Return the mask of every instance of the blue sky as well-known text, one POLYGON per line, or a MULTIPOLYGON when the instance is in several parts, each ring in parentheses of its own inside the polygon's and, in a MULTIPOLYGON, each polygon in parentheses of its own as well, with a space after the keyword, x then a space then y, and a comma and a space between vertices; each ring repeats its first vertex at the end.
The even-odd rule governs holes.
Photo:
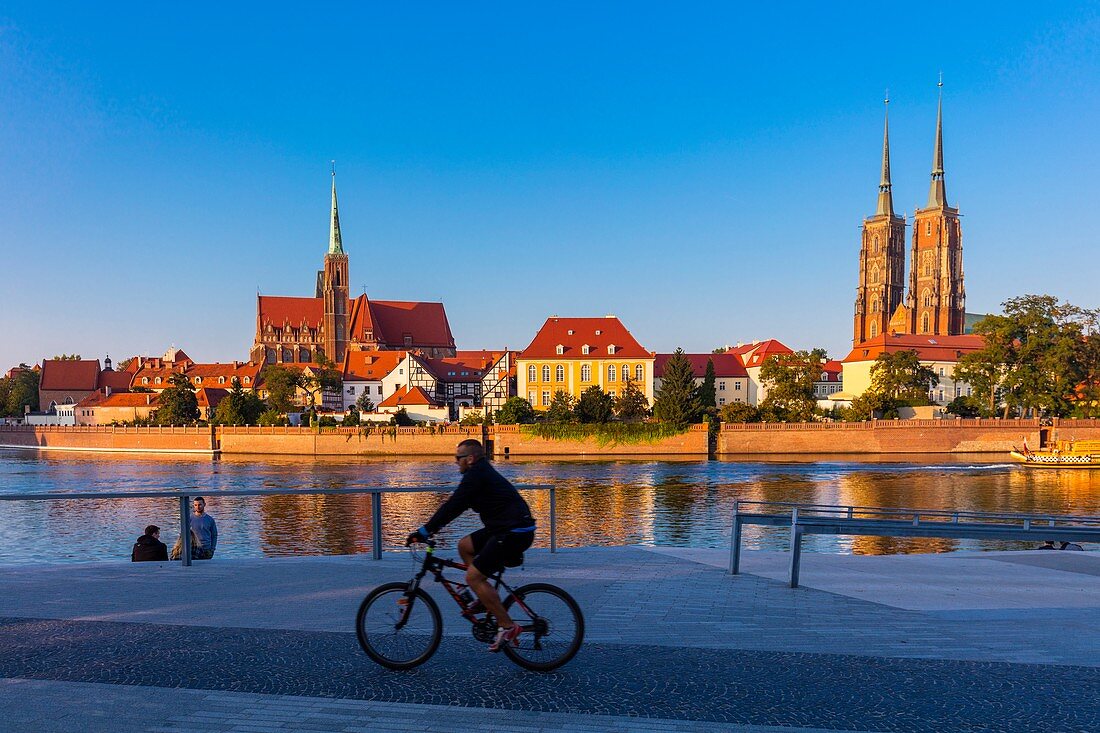
POLYGON ((884 91, 889 86, 895 206, 909 212, 926 201, 934 130, 937 74, 942 73, 948 199, 962 210, 968 311, 988 312, 1012 295, 1042 291, 1097 308, 1097 233, 1091 216, 1100 196, 1100 11, 1086 3, 970 4, 650 4, 616 4, 354 4, 322 6, 9 3, 0 8, 0 256, 7 274, 0 325, 0 367, 74 351, 88 357, 158 354, 173 343, 201 361, 244 359, 254 338, 256 293, 309 296, 327 244, 329 161, 336 158, 343 234, 355 290, 381 299, 444 300, 459 348, 524 347, 547 315, 618 315, 648 349, 708 350, 721 344, 775 337, 796 348, 823 347, 839 359, 849 350, 861 220, 875 209, 884 91))

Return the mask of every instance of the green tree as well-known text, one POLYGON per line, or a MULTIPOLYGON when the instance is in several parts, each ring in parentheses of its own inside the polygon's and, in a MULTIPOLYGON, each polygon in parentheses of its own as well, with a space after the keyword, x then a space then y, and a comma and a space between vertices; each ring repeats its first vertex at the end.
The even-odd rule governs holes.
POLYGON ((278 410, 272 408, 263 412, 257 420, 257 424, 261 426, 284 426, 288 424, 288 420, 284 414, 278 410))
POLYGON ((824 349, 815 349, 808 351, 804 350, 791 353, 774 355, 765 360, 760 372, 760 379, 766 390, 766 395, 760 406, 760 411, 765 418, 772 421, 801 422, 811 421, 815 415, 816 399, 814 392, 814 384, 821 376, 826 355, 824 349))
POLYGON ((1094 310, 1082 310, 1080 314, 1083 335, 1081 340, 1079 360, 1081 381, 1078 390, 1078 399, 1074 413, 1080 417, 1100 417, 1100 309, 1094 310))
POLYGON ((231 384, 231 389, 229 393, 216 407, 212 422, 216 424, 236 426, 241 425, 254 425, 267 406, 253 392, 244 390, 238 377, 234 377, 231 384))
POLYGON ((695 377, 690 361, 685 357, 682 349, 678 348, 665 364, 661 387, 656 394, 653 412, 657 420, 671 424, 681 429, 698 420, 701 410, 695 387, 695 377))
POLYGON ((291 411, 294 407, 294 399, 298 388, 302 383, 302 371, 297 368, 273 364, 265 367, 262 373, 262 382, 268 394, 267 403, 274 409, 283 413, 291 411))
POLYGON ((622 392, 615 400, 615 412, 619 419, 625 422, 637 422, 645 418, 649 411, 648 401, 644 393, 633 379, 628 376, 622 392))
POLYGON ((960 396, 953 399, 945 408, 946 412, 962 418, 970 418, 981 417, 983 412, 983 405, 981 401, 972 396, 960 396))
POLYGON ((459 422, 460 425, 465 426, 475 426, 480 425, 484 422, 484 417, 481 411, 472 410, 467 412, 459 422))
POLYGON ((181 373, 174 373, 168 378, 171 386, 161 392, 158 398, 159 407, 154 414, 156 423, 162 425, 184 425, 193 423, 198 420, 200 414, 194 388, 186 375, 181 373))
POLYGON ((718 415, 722 422, 735 423, 749 423, 760 422, 762 419, 760 411, 756 406, 740 402, 734 402, 723 406, 718 410, 718 415))
POLYGON ((577 402, 575 408, 576 416, 581 423, 606 423, 611 419, 614 408, 614 399, 597 385, 593 385, 584 391, 577 402))
POLYGON ((356 401, 355 405, 361 413, 367 413, 374 412, 376 408, 368 393, 368 387, 364 387, 363 392, 356 401))
POLYGON ((890 353, 886 352, 879 354, 870 370, 871 382, 871 391, 895 401, 910 406, 929 405, 928 392, 938 383, 939 379, 932 369, 921 364, 917 352, 912 349, 890 353))
POLYGON ((397 410, 391 417, 391 424, 401 427, 410 427, 415 425, 415 421, 409 416, 406 408, 402 407, 397 410))
POLYGON ((0 378, 0 413, 6 416, 19 417, 24 415, 27 405, 33 410, 38 409, 40 374, 27 365, 20 363, 19 370, 10 378, 0 378))
POLYGON ((554 394, 549 405, 544 418, 546 422, 555 423, 567 423, 574 422, 576 418, 575 410, 576 400, 573 396, 566 393, 558 389, 554 394))
POLYGON ((52 360, 61 361, 78 361, 82 359, 81 354, 63 354, 59 355, 52 356, 52 360))
POLYGON ((717 406, 716 401, 716 374, 714 364, 712 359, 708 359, 703 381, 697 388, 697 397, 700 405, 704 412, 712 413, 717 406))
POLYGON ((496 414, 496 422, 499 424, 529 424, 534 422, 535 416, 535 411, 529 402, 525 399, 519 396, 515 396, 508 399, 502 407, 496 414))
POLYGON ((898 404, 895 400, 869 389, 851 401, 851 406, 843 412, 842 418, 847 421, 863 421, 878 417, 889 419, 898 416, 898 404))
POLYGON ((316 405, 318 396, 325 391, 334 391, 338 393, 342 391, 342 371, 322 352, 318 352, 317 359, 317 365, 302 373, 300 386, 310 395, 310 405, 316 405))
POLYGON ((343 427, 356 427, 360 425, 360 414, 358 408, 353 403, 347 410, 342 423, 343 427))

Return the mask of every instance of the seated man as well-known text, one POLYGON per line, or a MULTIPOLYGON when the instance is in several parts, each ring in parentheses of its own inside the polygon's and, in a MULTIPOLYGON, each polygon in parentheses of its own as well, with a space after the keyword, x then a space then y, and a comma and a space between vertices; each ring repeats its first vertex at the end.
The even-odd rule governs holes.
POLYGON ((523 553, 532 544, 536 526, 528 505, 510 482, 499 474, 485 458, 483 446, 479 441, 471 439, 459 443, 455 457, 462 478, 456 490, 424 525, 408 537, 406 544, 426 540, 468 509, 472 509, 479 514, 484 527, 461 539, 458 548, 461 558, 468 566, 466 577, 469 587, 474 591, 484 607, 497 619, 499 630, 489 651, 498 652, 507 642, 517 646, 520 630, 505 610, 497 593, 487 578, 505 567, 518 563, 523 553))
POLYGON ((138 538, 132 549, 132 562, 149 561, 165 561, 169 559, 166 545, 160 541, 160 528, 155 525, 150 525, 145 528, 144 534, 138 538))

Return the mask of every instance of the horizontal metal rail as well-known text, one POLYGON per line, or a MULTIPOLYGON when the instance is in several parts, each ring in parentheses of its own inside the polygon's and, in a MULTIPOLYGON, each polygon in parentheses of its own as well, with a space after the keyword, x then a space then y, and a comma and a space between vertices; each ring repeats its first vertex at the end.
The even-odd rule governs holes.
POLYGON ((742 527, 746 524, 762 526, 790 527, 791 560, 790 565, 790 587, 798 588, 802 539, 804 534, 954 538, 958 539, 1083 542, 1100 542, 1100 517, 1091 516, 1010 514, 845 506, 740 500, 734 505, 729 568, 731 574, 739 574, 742 527), (783 510, 772 512, 744 512, 743 507, 783 510))
MULTIPOLYGON (((190 504, 193 497, 328 495, 369 495, 371 500, 372 524, 372 559, 381 560, 383 550, 382 529, 382 494, 423 493, 452 493, 453 486, 407 487, 365 487, 286 489, 222 490, 210 491, 195 487, 165 491, 41 493, 0 494, 0 501, 51 501, 151 498, 178 499, 180 508, 180 535, 182 539, 181 558, 183 566, 191 566, 190 515, 190 504)), ((535 491, 546 490, 550 492, 550 552, 556 554, 557 546, 556 517, 556 487, 552 485, 516 485, 518 491, 535 491)))

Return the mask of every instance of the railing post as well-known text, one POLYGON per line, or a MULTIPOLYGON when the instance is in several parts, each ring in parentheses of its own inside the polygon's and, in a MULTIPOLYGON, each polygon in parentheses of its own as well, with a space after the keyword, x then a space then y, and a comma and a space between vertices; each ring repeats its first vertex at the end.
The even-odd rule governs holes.
POLYGON ((801 532, 798 526, 798 507, 792 508, 792 518, 790 542, 791 546, 790 587, 797 588, 799 580, 799 572, 801 548, 801 532))
POLYGON ((552 484, 550 490, 550 549, 551 553, 556 553, 557 548, 556 525, 556 489, 552 484))
POLYGON ((742 523, 739 514, 739 503, 735 501, 731 534, 730 567, 729 574, 739 574, 740 549, 741 541, 742 523))
POLYGON ((190 506, 189 497, 185 495, 180 495, 180 524, 181 550, 181 561, 183 566, 188 566, 192 565, 191 554, 190 515, 190 506))
POLYGON ((381 491, 373 491, 371 495, 372 523, 372 559, 377 560, 382 560, 382 512, 381 491))

